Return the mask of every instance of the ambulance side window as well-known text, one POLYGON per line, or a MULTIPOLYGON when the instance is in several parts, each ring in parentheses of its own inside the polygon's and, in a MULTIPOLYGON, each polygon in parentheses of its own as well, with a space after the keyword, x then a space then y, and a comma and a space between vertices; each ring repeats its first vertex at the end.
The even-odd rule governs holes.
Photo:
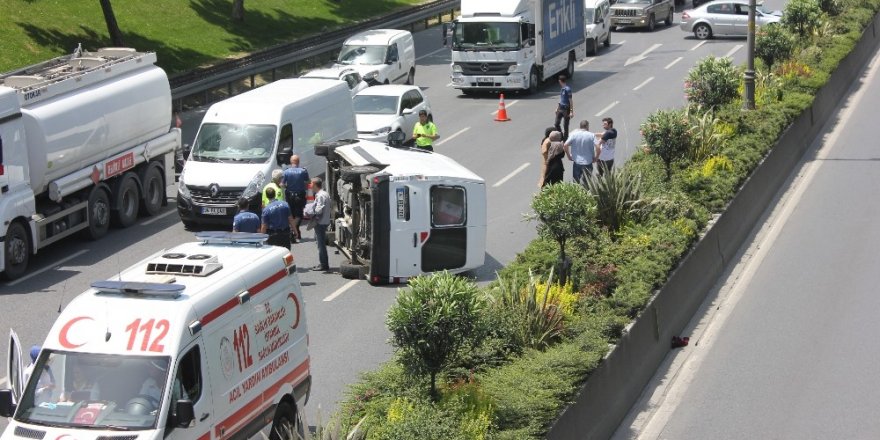
POLYGON ((183 356, 180 361, 172 393, 174 401, 181 399, 188 399, 194 402, 199 400, 202 387, 200 348, 197 344, 183 356))

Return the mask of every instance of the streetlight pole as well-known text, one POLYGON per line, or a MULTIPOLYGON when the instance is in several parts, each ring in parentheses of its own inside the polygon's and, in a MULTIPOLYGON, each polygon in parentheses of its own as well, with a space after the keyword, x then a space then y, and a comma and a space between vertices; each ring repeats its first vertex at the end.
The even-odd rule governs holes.
POLYGON ((744 110, 755 110, 755 71, 754 67, 755 47, 755 28, 756 0, 749 0, 748 23, 747 48, 747 66, 744 75, 744 97, 743 104, 744 110))

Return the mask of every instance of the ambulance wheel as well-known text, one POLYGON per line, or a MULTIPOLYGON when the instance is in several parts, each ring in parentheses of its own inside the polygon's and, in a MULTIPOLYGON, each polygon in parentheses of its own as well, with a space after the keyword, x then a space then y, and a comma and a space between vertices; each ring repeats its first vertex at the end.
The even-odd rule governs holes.
POLYGON ((282 402, 277 407, 271 428, 269 440, 295 440, 304 438, 304 429, 297 412, 288 402, 282 402))
POLYGON ((340 173, 341 179, 345 182, 350 183, 354 183, 359 182, 362 176, 378 172, 380 170, 376 167, 367 165, 365 166, 353 166, 343 167, 340 169, 340 173))
POLYGON ((365 266, 360 264, 346 263, 340 263, 339 270, 342 277, 346 279, 363 279, 365 272, 365 266))
POLYGON ((165 199, 165 191, 161 169, 156 166, 149 166, 142 177, 143 192, 143 196, 140 207, 143 212, 150 216, 158 215, 165 199))
POLYGON ((138 216, 140 200, 140 193, 136 175, 133 173, 127 173, 116 181, 112 193, 113 194, 112 217, 113 223, 118 226, 124 228, 134 224, 138 216))
POLYGON ((30 252, 30 239, 25 226, 20 221, 15 221, 10 224, 7 230, 3 248, 5 265, 4 275, 6 279, 13 280, 22 276, 26 271, 28 264, 30 252))
POLYGON ((110 223, 110 204, 107 189, 105 185, 99 185, 92 188, 88 201, 88 227, 86 230, 89 237, 94 240, 102 238, 108 231, 110 223))

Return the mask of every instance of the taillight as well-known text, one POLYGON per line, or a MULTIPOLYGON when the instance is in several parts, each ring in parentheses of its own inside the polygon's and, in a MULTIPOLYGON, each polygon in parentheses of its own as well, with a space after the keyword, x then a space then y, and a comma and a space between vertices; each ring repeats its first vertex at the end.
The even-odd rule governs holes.
POLYGON ((1 163, 0 166, 0 176, 4 175, 5 171, 4 172, 4 167, 1 163))
POLYGON ((690 17, 687 11, 684 11, 682 14, 682 19, 683 21, 689 19, 690 17))

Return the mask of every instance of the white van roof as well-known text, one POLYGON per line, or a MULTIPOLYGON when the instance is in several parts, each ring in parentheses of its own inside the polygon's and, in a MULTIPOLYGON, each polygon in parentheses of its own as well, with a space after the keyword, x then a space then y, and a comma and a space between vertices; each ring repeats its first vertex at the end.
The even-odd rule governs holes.
POLYGON ((410 32, 408 31, 392 29, 377 29, 361 32, 350 37, 343 43, 346 45, 386 45, 395 37, 402 35, 410 34, 410 32))
POLYGON ((388 165, 381 170, 395 177, 422 176, 427 180, 434 180, 438 178, 449 178, 478 183, 484 183, 484 179, 477 175, 454 160, 441 154, 404 148, 394 148, 381 143, 369 141, 362 141, 339 147, 334 151, 341 156, 349 163, 354 166, 373 165, 388 165))
POLYGON ((206 113, 203 122, 233 122, 243 124, 277 124, 279 115, 284 108, 295 102, 299 105, 307 105, 314 100, 320 99, 326 91, 338 88, 350 100, 350 92, 345 81, 314 78, 289 78, 279 80, 213 104, 206 113))

